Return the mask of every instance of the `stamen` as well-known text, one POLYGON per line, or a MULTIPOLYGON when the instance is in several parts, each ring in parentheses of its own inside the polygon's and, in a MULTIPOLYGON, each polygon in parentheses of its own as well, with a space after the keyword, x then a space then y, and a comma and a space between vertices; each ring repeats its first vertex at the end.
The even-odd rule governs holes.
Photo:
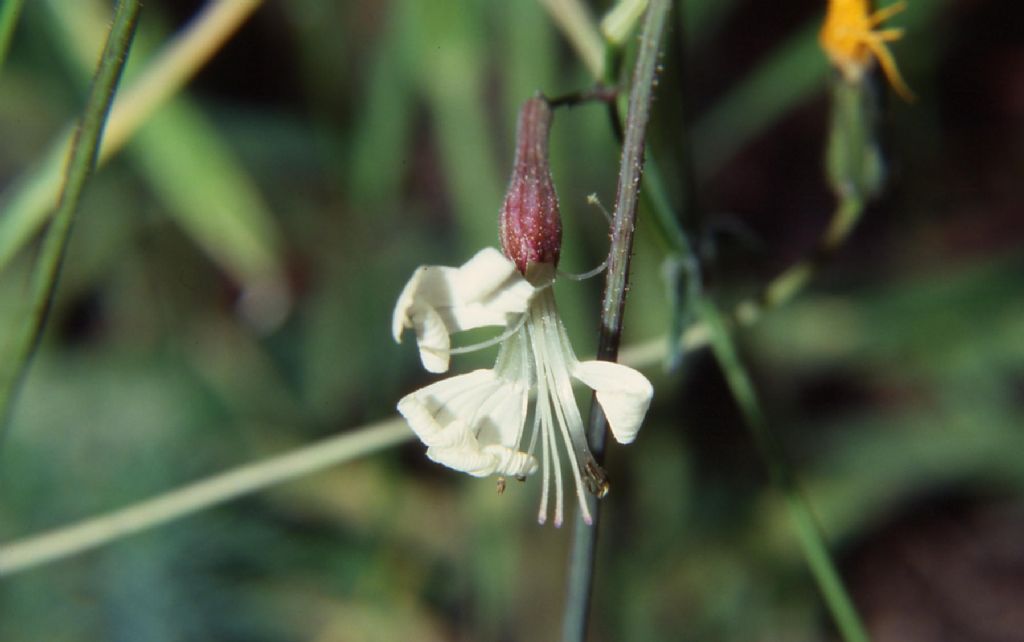
POLYGON ((541 431, 541 418, 539 408, 539 394, 538 398, 535 402, 534 419, 534 423, 529 446, 526 452, 532 456, 534 452, 538 437, 541 431))
POLYGON ((538 390, 535 411, 534 434, 531 440, 531 451, 539 433, 541 438, 543 466, 542 487, 542 492, 538 516, 538 523, 542 525, 546 523, 550 481, 553 465, 547 434, 550 430, 550 409, 546 389, 546 382, 543 377, 538 377, 538 390))
POLYGON ((547 437, 550 442, 550 450, 552 454, 553 468, 556 493, 554 526, 557 528, 561 526, 563 522, 564 508, 564 500, 563 483, 560 456, 558 455, 557 444, 553 427, 549 426, 545 432, 547 437))
MULTIPOLYGON (((601 273, 607 268, 608 262, 607 256, 600 265, 593 269, 580 274, 574 274, 565 272, 558 270, 558 275, 571 280, 582 281, 593 277, 601 273)), ((588 205, 596 206, 604 216, 608 224, 612 225, 612 217, 600 202, 596 194, 591 193, 587 198, 588 205)))
POLYGON ((594 277, 603 272, 607 268, 608 262, 607 257, 599 266, 589 271, 578 274, 567 273, 560 270, 558 272, 559 276, 572 280, 581 281, 594 277))
POLYGON ((521 329, 525 323, 528 314, 523 314, 515 325, 511 326, 500 335, 490 339, 474 344, 450 349, 448 354, 456 355, 469 353, 488 348, 501 343, 508 339, 521 329))
MULTIPOLYGON (((591 524, 592 520, 583 491, 584 485, 581 474, 581 461, 587 470, 596 465, 586 442, 582 422, 573 392, 568 372, 565 366, 564 350, 560 347, 560 337, 557 326, 558 321, 554 314, 545 314, 542 320, 544 335, 547 345, 547 374, 550 379, 550 386, 557 401, 554 406, 565 445, 574 479, 582 517, 587 524, 591 524)), ((593 491, 592 485, 588 476, 587 489, 593 491)))
MULTIPOLYGON (((579 412, 576 406, 562 347, 551 343, 559 338, 556 326, 558 322, 553 298, 550 293, 546 293, 531 310, 531 322, 527 327, 538 368, 538 383, 538 395, 546 394, 542 401, 548 409, 546 414, 550 417, 550 407, 554 407, 555 417, 566 448, 583 519, 589 525, 592 521, 583 491, 583 484, 578 461, 582 455, 587 460, 593 459, 586 444, 579 412), (573 431, 569 427, 569 421, 573 422, 573 431)), ((561 525, 564 499, 560 457, 558 453, 554 427, 549 424, 545 435, 550 441, 557 471, 556 484, 556 525, 561 525)))
MULTIPOLYGON (((520 357, 520 374, 528 390, 534 386, 533 374, 531 369, 527 345, 523 343, 528 340, 524 335, 517 338, 516 347, 520 357)), ((517 436, 515 440, 515 448, 520 451, 526 420, 529 401, 529 395, 524 399, 523 412, 524 421, 520 424, 517 436)), ((535 410, 534 430, 534 434, 531 438, 530 446, 528 454, 532 455, 535 442, 536 424, 536 412, 535 410)), ((508 350, 512 348, 511 344, 506 344, 508 350)), ((523 315, 524 322, 527 315, 523 315)))
POLYGON ((604 216, 607 222, 611 225, 613 219, 609 212, 606 210, 595 193, 593 193, 587 196, 587 201, 588 205, 597 207, 604 216))

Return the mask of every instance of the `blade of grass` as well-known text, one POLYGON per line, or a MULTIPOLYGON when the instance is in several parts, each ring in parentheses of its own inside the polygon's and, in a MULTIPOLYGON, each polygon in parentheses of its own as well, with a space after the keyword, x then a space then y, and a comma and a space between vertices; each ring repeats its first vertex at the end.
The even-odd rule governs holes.
POLYGON ((0 72, 2 70, 17 23, 25 2, 25 0, 4 0, 0 6, 0 72))
POLYGON ((314 443, 285 454, 243 466, 115 511, 7 544, 0 548, 0 577, 23 571, 86 551, 257 491, 371 454, 412 439, 413 435, 401 418, 393 418, 314 443))
MULTIPOLYGON (((246 289, 241 310, 259 328, 273 327, 286 312, 288 296, 279 256, 281 243, 274 219, 257 186, 215 126, 191 100, 182 94, 170 101, 142 126, 128 148, 129 155, 170 215, 221 268, 246 289), (257 302, 267 303, 261 310, 257 302)), ((88 60, 104 28, 102 13, 94 2, 81 2, 68 6, 49 0, 51 22, 59 31, 57 50, 63 52, 69 64, 84 74, 88 60)), ((137 55, 145 57, 155 48, 156 36, 153 28, 139 32, 135 48, 137 55)))
MULTIPOLYGON (((144 123, 200 69, 260 4, 260 0, 219 0, 206 6, 183 31, 178 34, 146 68, 143 73, 122 92, 111 111, 99 157, 101 164, 120 150, 144 123)), ((0 270, 4 269, 47 221, 57 200, 65 158, 71 142, 72 131, 70 127, 58 139, 40 163, 28 173, 18 178, 0 197, 0 270)))
POLYGON ((697 303, 698 313, 709 333, 711 347, 754 440, 767 467, 770 479, 782 496, 792 519, 803 553, 837 627, 846 642, 867 642, 869 637, 835 567, 820 529, 807 500, 786 463, 781 447, 768 425, 752 382, 737 352, 719 310, 709 299, 701 298, 697 303))
MULTIPOLYGON (((613 361, 617 359, 622 332, 622 326, 639 193, 645 158, 645 145, 659 52, 669 7, 667 0, 651 0, 645 16, 632 80, 620 167, 619 181, 611 233, 611 244, 601 318, 601 327, 598 343, 598 358, 613 361)), ((593 520, 592 526, 585 523, 579 511, 576 515, 569 564, 568 588, 563 620, 563 640, 567 642, 581 642, 586 636, 593 581, 596 539, 599 522, 599 505, 593 497, 588 497, 593 520)), ((596 400, 592 398, 587 440, 599 464, 603 459, 607 421, 596 400)))
POLYGON ((24 320, 0 366, 0 426, 6 425, 13 397, 28 367, 42 331, 56 288, 72 225, 83 191, 96 166, 99 146, 105 124, 136 29, 140 7, 139 0, 122 0, 117 6, 115 16, 85 107, 80 125, 72 141, 63 187, 54 217, 44 236, 39 256, 32 273, 27 307, 24 320))

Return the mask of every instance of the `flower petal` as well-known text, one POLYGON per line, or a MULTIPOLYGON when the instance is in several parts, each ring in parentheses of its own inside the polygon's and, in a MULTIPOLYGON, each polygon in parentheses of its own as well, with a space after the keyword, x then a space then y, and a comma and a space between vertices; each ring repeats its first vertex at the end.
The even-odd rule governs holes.
POLYGON ((489 445, 481 448, 479 443, 469 434, 466 441, 458 445, 449 447, 429 447, 426 454, 431 460, 456 470, 478 477, 483 477, 494 474, 522 477, 533 474, 539 467, 536 458, 529 454, 499 445, 489 445))
POLYGON ((470 373, 442 380, 408 395, 399 401, 398 409, 415 433, 428 447, 427 454, 432 460, 457 470, 476 476, 484 476, 494 473, 521 476, 530 474, 537 469, 536 460, 531 456, 516 450, 526 417, 529 390, 525 382, 500 377, 492 370, 481 369, 470 373))
POLYGON ((451 333, 486 326, 506 326, 526 311, 536 289, 518 273, 514 264, 493 248, 484 248, 461 267, 421 266, 414 273, 398 298, 392 320, 392 335, 400 343, 402 332, 407 328, 415 329, 423 363, 427 370, 433 372, 445 372, 448 366, 451 333))
POLYGON ((653 387, 647 378, 636 370, 617 363, 596 360, 577 363, 573 370, 573 376, 594 390, 597 398, 607 418, 612 434, 619 443, 629 444, 635 439, 651 401, 653 394, 653 387))
POLYGON ((458 471, 467 473, 476 477, 485 477, 495 472, 498 461, 497 457, 480 449, 478 443, 475 447, 467 445, 449 448, 431 447, 426 450, 427 457, 433 461, 458 471))
POLYGON ((420 439, 428 446, 448 447, 462 442, 462 433, 469 433, 477 409, 482 402, 501 386, 502 382, 491 370, 481 369, 465 374, 445 379, 407 395, 398 402, 397 409, 420 439))
POLYGON ((536 458, 528 453, 519 451, 499 445, 489 445, 484 447, 484 451, 495 458, 496 464, 493 472, 498 474, 519 477, 523 477, 534 474, 539 467, 536 458))
POLYGON ((451 341, 445 324, 435 309, 431 308, 423 308, 414 315, 413 322, 417 337, 417 343, 422 364, 428 372, 437 373, 443 373, 448 370, 450 359, 451 341))

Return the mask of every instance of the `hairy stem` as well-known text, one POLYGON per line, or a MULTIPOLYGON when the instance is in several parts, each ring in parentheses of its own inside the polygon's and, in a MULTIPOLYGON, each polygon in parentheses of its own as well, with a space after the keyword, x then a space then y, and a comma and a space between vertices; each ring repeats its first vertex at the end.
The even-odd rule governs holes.
MULTIPOLYGON (((651 0, 644 20, 631 85, 614 214, 612 225, 609 263, 602 306, 601 327, 598 343, 598 358, 613 361, 617 359, 622 333, 622 326, 640 185, 644 165, 645 144, 659 51, 669 6, 668 0, 651 0)), ((588 497, 594 526, 586 525, 578 513, 575 522, 569 568, 568 588, 563 623, 563 641, 580 642, 585 639, 593 580, 595 546, 599 516, 598 505, 594 498, 588 497)), ((600 463, 603 459, 607 422, 596 401, 592 398, 588 436, 592 451, 600 463)))
POLYGON ((72 225, 83 191, 96 166, 100 143, 107 118, 135 32, 141 7, 139 0, 121 0, 117 6, 114 20, 89 92, 80 125, 72 141, 65 172, 64 183, 53 219, 45 233, 39 255, 31 276, 29 302, 22 321, 0 368, 0 427, 6 424, 12 400, 27 369, 40 337, 54 296, 72 225))

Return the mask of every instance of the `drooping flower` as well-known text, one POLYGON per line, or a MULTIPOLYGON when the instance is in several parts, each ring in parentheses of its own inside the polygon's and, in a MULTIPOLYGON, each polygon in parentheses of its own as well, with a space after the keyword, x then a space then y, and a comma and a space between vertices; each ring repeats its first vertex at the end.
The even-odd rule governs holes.
POLYGON ((590 451, 573 389, 574 380, 594 390, 615 440, 626 445, 634 440, 651 401, 653 387, 642 374, 624 365, 605 361, 579 361, 571 346, 552 292, 561 245, 561 228, 558 203, 547 162, 547 143, 552 111, 544 98, 529 99, 520 112, 515 167, 500 218, 500 233, 504 255, 492 248, 482 250, 460 268, 419 267, 401 294, 394 315, 393 332, 397 341, 405 328, 415 329, 422 363, 431 372, 446 371, 450 355, 465 350, 451 347, 450 335, 458 331, 487 326, 505 327, 497 339, 468 349, 501 343, 494 367, 447 378, 403 397, 397 408, 427 448, 427 457, 448 467, 480 477, 499 474, 500 489, 505 475, 522 479, 541 470, 542 488, 538 522, 547 521, 552 486, 554 490, 554 524, 562 525, 565 497, 562 473, 562 453, 567 455, 584 521, 591 522, 583 490, 602 497, 608 490, 608 479, 590 451))
POLYGON ((874 12, 870 11, 869 0, 829 0, 825 21, 819 33, 820 45, 834 66, 838 68, 847 82, 854 84, 860 83, 873 61, 877 60, 893 88, 906 100, 913 100, 913 94, 904 81, 887 44, 903 37, 903 30, 898 28, 878 29, 883 22, 906 8, 906 2, 901 0, 874 12))

